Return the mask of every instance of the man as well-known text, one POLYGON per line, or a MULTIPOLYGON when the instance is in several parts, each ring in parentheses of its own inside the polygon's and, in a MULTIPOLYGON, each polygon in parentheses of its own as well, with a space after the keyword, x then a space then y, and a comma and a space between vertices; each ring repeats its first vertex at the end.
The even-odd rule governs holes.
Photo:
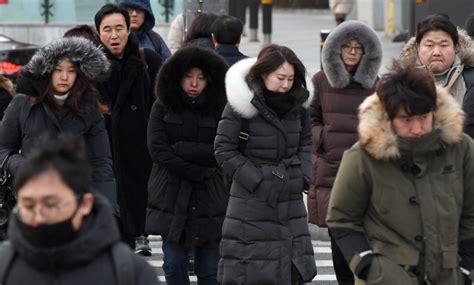
POLYGON ((415 64, 421 68, 426 68, 435 76, 436 84, 446 88, 454 97, 459 104, 463 105, 463 109, 467 115, 474 114, 474 109, 463 104, 468 98, 465 99, 465 95, 474 83, 474 50, 472 47, 474 44, 469 36, 464 30, 458 29, 453 24, 446 15, 434 14, 427 17, 417 24, 417 28, 416 37, 410 39, 403 49, 401 55, 401 61, 406 64, 415 64))
POLYGON ((132 32, 136 33, 140 43, 140 47, 152 49, 161 56, 164 61, 166 59, 172 54, 161 36, 153 30, 155 24, 155 20, 149 0, 118 0, 117 2, 128 10, 131 22, 131 26, 132 32))
POLYGON ((109 3, 103 6, 95 15, 95 24, 101 42, 106 49, 106 54, 112 64, 112 71, 108 81, 98 86, 102 99, 109 106, 110 115, 105 117, 111 142, 115 173, 117 184, 118 202, 121 209, 121 220, 123 224, 123 230, 129 244, 139 253, 146 255, 151 255, 151 250, 145 237, 144 231, 147 201, 147 184, 151 166, 151 161, 147 147, 147 126, 151 105, 154 99, 150 78, 155 78, 158 69, 161 65, 161 59, 156 53, 148 49, 144 49, 146 64, 142 60, 136 36, 130 33, 130 18, 126 9, 116 4, 109 3))
POLYGON ((158 284, 156 274, 146 261, 136 256, 124 244, 120 243, 120 236, 112 213, 112 209, 106 199, 99 195, 90 193, 92 185, 92 169, 87 160, 84 143, 72 137, 64 137, 46 142, 37 149, 18 170, 15 176, 15 188, 17 192, 18 202, 10 220, 9 241, 0 246, 0 264, 3 269, 0 278, 2 284, 34 284, 38 285, 57 284, 124 284, 122 279, 129 280, 125 284, 158 284))
POLYGON ((454 285, 471 284, 474 277, 474 141, 463 133, 464 114, 452 96, 443 88, 436 88, 433 77, 425 70, 413 66, 405 67, 396 66, 392 72, 383 76, 375 94, 367 98, 360 106, 359 142, 345 152, 333 187, 328 209, 327 223, 332 234, 356 277, 355 284, 421 285, 425 284, 454 285))
POLYGON ((212 33, 211 35, 213 44, 217 53, 223 56, 228 65, 230 66, 242 59, 247 58, 247 56, 243 54, 239 51, 239 47, 242 33, 243 29, 243 25, 241 21, 234 17, 226 15, 220 15, 213 23, 211 29, 212 33))

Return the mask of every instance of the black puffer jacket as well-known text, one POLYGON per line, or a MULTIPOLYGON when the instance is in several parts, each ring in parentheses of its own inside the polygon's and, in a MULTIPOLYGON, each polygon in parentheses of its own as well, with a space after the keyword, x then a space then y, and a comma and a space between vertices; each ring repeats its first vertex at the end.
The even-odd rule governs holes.
POLYGON ((162 235, 165 240, 176 242, 183 241, 187 244, 198 245, 203 242, 220 240, 221 228, 228 200, 228 194, 224 186, 222 173, 218 168, 214 157, 213 144, 219 119, 225 102, 224 78, 227 67, 223 59, 212 50, 194 46, 181 48, 165 63, 159 74, 156 90, 158 98, 153 107, 148 130, 148 144, 153 163, 148 192, 148 208, 146 224, 146 233, 162 235), (187 96, 182 89, 180 83, 187 70, 194 67, 203 70, 208 82, 206 87, 199 97, 193 99, 187 96))
MULTIPOLYGON (((77 238, 64 246, 42 249, 34 246, 23 236, 15 216, 10 219, 9 234, 10 240, 16 253, 2 284, 11 285, 31 284, 40 285, 77 285, 81 284, 98 285, 109 285, 118 284, 111 254, 111 246, 119 241, 119 233, 113 217, 111 208, 106 204, 104 198, 95 196, 93 212, 84 220, 77 238)), ((134 284, 143 285, 158 284, 156 274, 146 261, 129 251, 134 264, 134 284)))
POLYGON ((294 105, 281 119, 266 105, 263 92, 259 86, 254 86, 251 90, 244 79, 256 59, 244 59, 233 65, 229 70, 226 77, 226 88, 229 103, 224 110, 215 141, 215 152, 216 158, 226 174, 233 176, 229 203, 223 228, 218 278, 222 284, 291 284, 291 274, 293 264, 305 282, 310 282, 316 274, 316 269, 312 246, 307 223, 305 206, 303 200, 303 191, 308 188, 311 181, 311 134, 308 111, 300 105, 308 106, 308 97, 303 87, 294 87, 294 91, 303 91, 304 95, 296 97, 294 105), (239 149, 239 136, 242 118, 247 119, 249 124, 248 132, 249 138, 242 153, 239 149))

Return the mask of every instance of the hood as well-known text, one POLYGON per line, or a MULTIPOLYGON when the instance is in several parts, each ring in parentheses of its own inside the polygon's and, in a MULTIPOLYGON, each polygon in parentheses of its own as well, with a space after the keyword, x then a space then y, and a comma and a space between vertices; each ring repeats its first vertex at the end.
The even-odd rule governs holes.
MULTIPOLYGON (((228 71, 225 78, 225 85, 227 96, 227 100, 232 109, 244 118, 249 119, 259 114, 259 112, 252 103, 255 93, 249 86, 246 81, 246 77, 257 58, 247 58, 239 61, 233 65, 228 71)), ((305 108, 309 108, 310 101, 311 103, 313 87, 310 79, 306 78, 307 87, 306 88, 309 92, 309 97, 303 102, 302 106, 305 108)))
POLYGON ((56 40, 38 50, 29 62, 23 69, 24 73, 28 78, 35 79, 39 79, 50 75, 58 62, 65 58, 70 59, 84 74, 90 81, 101 81, 107 78, 110 64, 105 54, 100 47, 95 46, 93 42, 84 38, 74 37, 69 37, 56 40))
POLYGON ((61 247, 45 248, 38 248, 34 246, 26 240, 19 229, 18 223, 14 215, 10 218, 9 224, 8 235, 11 242, 20 257, 24 260, 31 266, 41 271, 46 270, 70 270, 84 265, 90 262, 105 251, 113 244, 120 240, 120 235, 112 212, 112 208, 102 196, 94 194, 95 198, 92 212, 83 222, 79 231, 79 236, 71 242, 61 247))
MULTIPOLYGON (((458 27, 459 41, 456 55, 457 54, 462 64, 469 66, 474 66, 474 44, 472 40, 465 30, 458 27)), ((416 37, 411 37, 402 49, 400 56, 401 61, 406 64, 419 64, 418 57, 418 53, 416 41, 416 37)))
POLYGON ((364 53, 352 79, 360 84, 367 89, 373 88, 376 81, 378 72, 381 65, 382 57, 382 48, 380 40, 374 30, 362 22, 353 20, 351 21, 346 21, 337 26, 329 35, 326 40, 322 50, 322 61, 323 69, 332 88, 344 88, 350 84, 351 77, 344 64, 341 57, 341 47, 353 39, 357 40, 364 48, 364 53))
MULTIPOLYGON (((377 159, 384 160, 395 159, 400 157, 400 150, 398 137, 392 128, 390 120, 377 94, 373 94, 364 100, 359 109, 359 128, 360 143, 369 154, 377 159)), ((442 142, 449 145, 461 141, 463 136, 464 118, 464 114, 459 105, 446 89, 439 87, 437 89, 437 109, 433 114, 434 121, 433 132, 438 131, 442 142)))
POLYGON ((155 18, 151 7, 150 0, 117 0, 117 4, 118 3, 123 6, 128 7, 137 8, 142 10, 145 11, 145 19, 143 24, 139 31, 137 33, 139 37, 140 38, 145 35, 149 33, 148 32, 152 30, 155 25, 155 18))
POLYGON ((203 104, 207 110, 218 112, 222 111, 226 103, 224 79, 228 67, 223 58, 213 50, 197 46, 188 46, 180 49, 169 58, 165 62, 161 68, 157 77, 155 89, 156 95, 162 106, 171 110, 178 111, 183 108, 184 101, 182 96, 181 80, 187 71, 194 67, 201 69, 207 77, 207 85, 205 89, 207 96, 207 101, 203 104))

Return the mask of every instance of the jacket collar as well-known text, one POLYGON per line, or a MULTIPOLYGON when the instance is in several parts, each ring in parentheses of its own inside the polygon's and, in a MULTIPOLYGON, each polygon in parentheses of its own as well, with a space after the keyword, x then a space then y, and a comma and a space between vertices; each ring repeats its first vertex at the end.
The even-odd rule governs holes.
MULTIPOLYGON (((243 59, 234 64, 227 72, 225 80, 227 98, 228 102, 232 109, 244 118, 249 119, 258 115, 259 111, 252 103, 256 92, 250 88, 245 79, 251 68, 257 59, 255 58, 246 58, 248 59, 243 59)), ((311 101, 313 94, 313 87, 310 79, 306 79, 307 89, 310 94, 309 98, 303 102, 302 106, 305 108, 309 108, 309 104, 311 101)))
MULTIPOLYGON (((392 128, 390 120, 377 94, 373 94, 364 100, 359 109, 359 130, 360 142, 366 151, 372 156, 377 159, 384 160, 395 159, 401 157, 401 152, 398 137, 392 128)), ((444 144, 453 144, 461 141, 463 134, 464 118, 464 114, 461 108, 452 96, 443 88, 437 87, 437 109, 433 115, 434 124, 433 128, 433 132, 439 132, 440 141, 444 144)))

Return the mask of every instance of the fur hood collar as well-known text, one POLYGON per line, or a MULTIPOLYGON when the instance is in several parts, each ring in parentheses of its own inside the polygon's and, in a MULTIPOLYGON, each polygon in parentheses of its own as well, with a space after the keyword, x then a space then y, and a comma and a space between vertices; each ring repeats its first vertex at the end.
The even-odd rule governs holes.
POLYGON ((381 43, 377 35, 372 28, 361 22, 352 20, 353 21, 346 21, 337 26, 328 36, 323 47, 322 54, 322 66, 332 88, 345 88, 350 84, 351 76, 346 69, 341 57, 341 47, 353 39, 357 40, 364 48, 364 53, 352 79, 361 84, 364 88, 368 89, 373 87, 377 79, 378 72, 381 65, 382 57, 382 48, 381 43))
MULTIPOLYGON (((360 143, 369 154, 377 159, 384 160, 395 159, 400 157, 400 149, 397 136, 391 126, 390 120, 382 105, 377 94, 373 94, 364 100, 359 109, 359 129, 360 143)), ((434 122, 433 131, 439 131, 441 140, 446 144, 453 144, 461 141, 463 136, 464 118, 464 114, 459 105, 446 89, 439 87, 437 89, 437 109, 433 115, 434 122)))
MULTIPOLYGON (((474 66, 474 44, 472 40, 465 30, 458 27, 459 41, 456 55, 457 54, 462 64, 469 66, 474 66)), ((405 45, 402 49, 400 56, 401 61, 406 64, 420 64, 418 58, 418 52, 416 42, 416 38, 412 37, 405 45)))
MULTIPOLYGON (((239 61, 233 65, 231 67, 228 71, 225 78, 225 85, 227 96, 227 100, 232 109, 244 118, 249 119, 259 114, 259 112, 256 107, 252 103, 255 93, 248 85, 245 78, 253 65, 256 62, 257 58, 247 58, 239 61)), ((307 109, 311 101, 313 89, 312 84, 310 79, 306 79, 307 89, 310 95, 308 99, 304 102, 302 106, 307 109)))
POLYGON ((89 80, 98 82, 107 78, 110 64, 104 52, 98 47, 94 45, 91 41, 84 38, 74 37, 68 37, 56 40, 38 50, 29 62, 24 68, 23 72, 35 79, 39 79, 50 75, 59 61, 65 58, 67 58, 73 62, 84 74, 89 80))
POLYGON ((223 58, 214 51, 210 49, 197 46, 188 46, 180 49, 171 57, 167 59, 161 68, 157 77, 155 89, 156 95, 161 105, 166 108, 171 110, 178 111, 183 107, 184 101, 181 95, 182 93, 181 80, 188 70, 194 67, 201 69, 204 73, 207 79, 207 85, 205 89, 207 93, 207 99, 203 105, 205 105, 205 109, 219 112, 223 111, 226 101, 224 81, 226 72, 228 67, 223 58))

